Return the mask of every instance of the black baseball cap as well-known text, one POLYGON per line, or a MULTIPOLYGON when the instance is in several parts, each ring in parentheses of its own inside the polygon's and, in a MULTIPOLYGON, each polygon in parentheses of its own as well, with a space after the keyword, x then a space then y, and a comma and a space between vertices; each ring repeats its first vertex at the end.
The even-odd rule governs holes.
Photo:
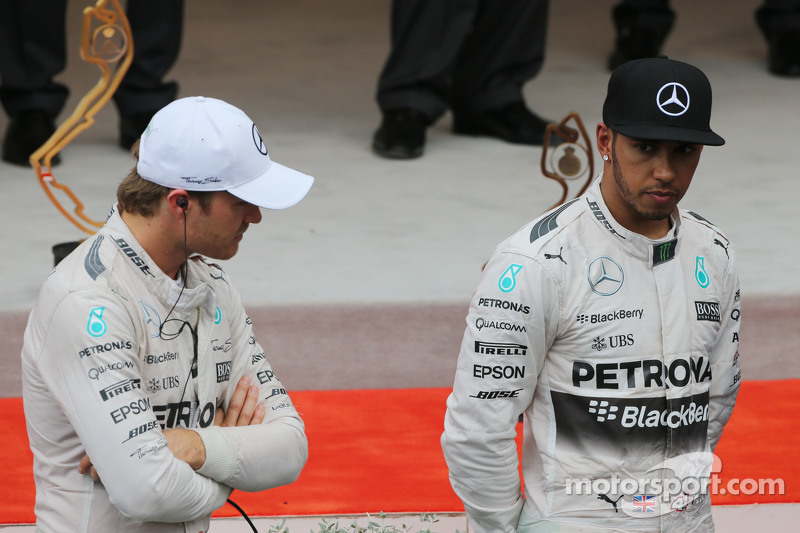
POLYGON ((649 58, 630 61, 621 65, 614 70, 609 81, 607 95, 603 108, 603 122, 613 130, 626 136, 638 139, 672 141, 718 146, 725 143, 724 139, 710 129, 712 94, 710 83, 702 71, 691 65, 662 56, 657 58, 649 58))

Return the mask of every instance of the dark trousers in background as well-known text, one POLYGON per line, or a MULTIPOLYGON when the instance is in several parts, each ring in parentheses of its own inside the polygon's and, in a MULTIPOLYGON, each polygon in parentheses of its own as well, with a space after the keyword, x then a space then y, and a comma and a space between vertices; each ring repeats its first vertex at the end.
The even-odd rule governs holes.
POLYGON ((548 11, 548 0, 394 0, 391 9, 391 51, 378 82, 377 100, 382 111, 405 108, 417 109, 433 122, 451 108, 481 111, 498 108, 513 102, 523 101, 522 86, 539 73, 543 63, 548 11))
MULTIPOLYGON (((66 67, 66 0, 0 0, 0 102, 10 117, 26 111, 41 110, 54 119, 62 110, 69 94, 68 88, 53 78, 66 67)), ((121 116, 130 117, 144 113, 151 114, 175 99, 178 89, 177 83, 162 80, 176 60, 180 49, 184 4, 183 0, 128 0, 126 12, 132 28, 135 58, 113 98, 121 116)))

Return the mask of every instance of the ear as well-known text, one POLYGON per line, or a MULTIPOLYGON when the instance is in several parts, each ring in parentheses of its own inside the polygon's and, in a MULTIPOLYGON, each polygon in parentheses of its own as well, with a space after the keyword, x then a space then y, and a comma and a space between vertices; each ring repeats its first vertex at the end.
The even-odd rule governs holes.
POLYGON ((604 123, 600 122, 597 126, 596 131, 597 148, 601 156, 606 155, 611 156, 612 150, 613 131, 604 123))
POLYGON ((190 206, 190 198, 188 192, 183 189, 171 189, 167 196, 167 202, 170 212, 175 216, 181 218, 184 216, 185 212, 189 210, 190 206))

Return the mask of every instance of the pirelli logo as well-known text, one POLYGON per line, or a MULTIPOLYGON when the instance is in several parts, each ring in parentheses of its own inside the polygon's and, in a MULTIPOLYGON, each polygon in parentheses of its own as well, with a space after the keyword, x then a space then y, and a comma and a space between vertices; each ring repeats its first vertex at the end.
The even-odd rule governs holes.
POLYGON ((99 391, 99 393, 103 401, 105 401, 130 391, 140 389, 140 379, 136 378, 131 379, 125 379, 103 389, 99 391))
POLYGON ((475 352, 480 354, 489 355, 500 355, 521 356, 525 356, 527 352, 527 346, 514 343, 490 343, 478 341, 475 341, 475 352))

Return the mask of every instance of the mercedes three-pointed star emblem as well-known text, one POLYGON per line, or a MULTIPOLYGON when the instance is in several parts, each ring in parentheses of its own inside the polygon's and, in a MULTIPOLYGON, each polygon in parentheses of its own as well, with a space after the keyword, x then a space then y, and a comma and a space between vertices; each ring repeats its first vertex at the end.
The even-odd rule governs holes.
POLYGON ((593 292, 602 296, 609 296, 614 294, 621 288, 624 278, 624 274, 620 265, 612 259, 606 256, 599 256, 591 261, 587 269, 587 278, 593 292))
POLYGON ((664 113, 671 116, 680 116, 687 112, 690 103, 690 99, 688 91, 682 84, 676 82, 672 82, 664 85, 659 91, 657 95, 657 104, 660 110, 664 113))

